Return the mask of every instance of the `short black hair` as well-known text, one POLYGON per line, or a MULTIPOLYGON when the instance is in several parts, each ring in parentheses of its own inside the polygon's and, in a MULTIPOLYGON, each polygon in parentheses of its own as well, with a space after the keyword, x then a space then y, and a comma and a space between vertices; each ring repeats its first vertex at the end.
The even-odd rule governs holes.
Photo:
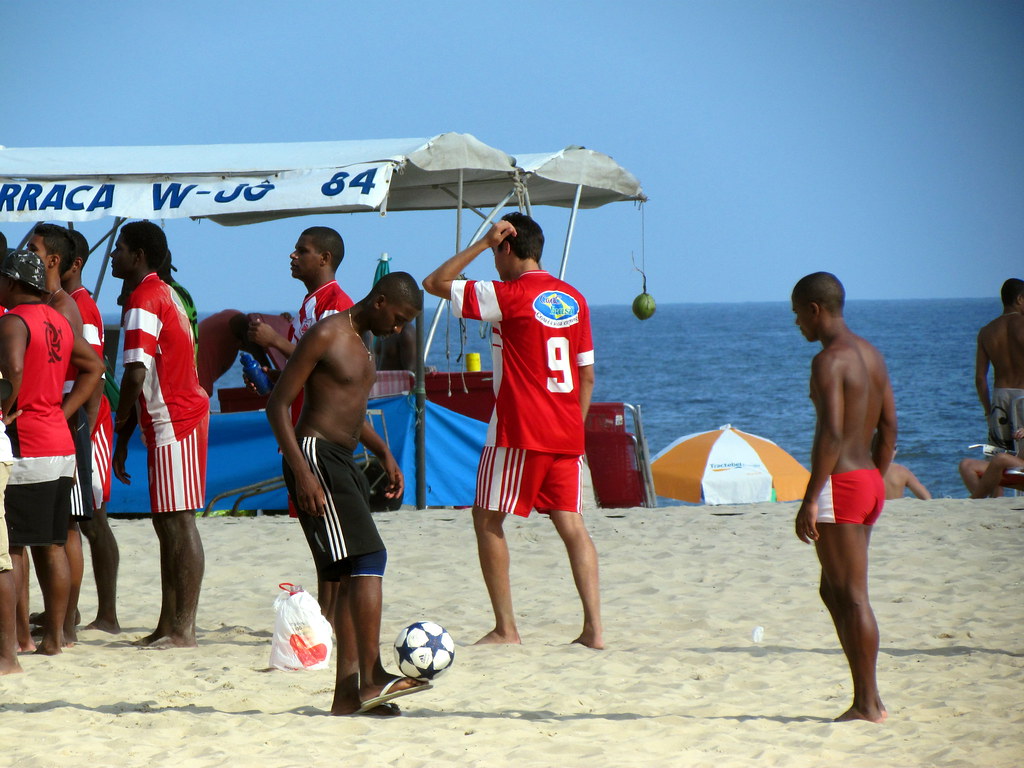
POLYGON ((423 309, 423 296, 419 284, 408 272, 394 272, 383 276, 374 286, 371 291, 371 296, 383 295, 389 304, 402 304, 413 308, 419 312, 423 309))
POLYGON ((74 258, 75 246, 69 230, 59 225, 47 223, 43 223, 36 226, 33 230, 33 234, 42 237, 48 253, 56 253, 59 257, 62 266, 67 258, 74 258))
POLYGON ((531 217, 519 212, 514 212, 503 216, 502 220, 511 223, 516 229, 516 236, 507 238, 512 252, 521 260, 530 259, 540 262, 544 244, 544 237, 541 227, 531 217))
POLYGON ((122 228, 120 233, 130 251, 143 250, 147 266, 154 270, 158 269, 168 257, 167 241, 163 230, 153 222, 146 220, 127 223, 122 228))
POLYGON ((309 238, 318 252, 330 252, 332 268, 335 272, 343 261, 345 250, 343 238, 336 230, 323 226, 314 226, 303 231, 302 235, 309 238))
POLYGON ((6 256, 6 252, 8 247, 7 242, 6 236, 0 231, 0 259, 6 256))
POLYGON ((793 303, 804 306, 813 302, 834 315, 841 315, 845 304, 845 291, 842 284, 835 275, 827 272, 816 272, 801 278, 794 287, 791 296, 793 303))
POLYGON ((1011 307, 1024 292, 1024 281, 1017 278, 1010 278, 1005 281, 1001 289, 1001 298, 1004 307, 1011 307))
POLYGON ((81 232, 77 230, 68 230, 74 245, 74 249, 73 253, 61 259, 60 270, 62 274, 69 269, 76 258, 81 259, 83 269, 88 259, 89 253, 89 248, 87 240, 81 232))

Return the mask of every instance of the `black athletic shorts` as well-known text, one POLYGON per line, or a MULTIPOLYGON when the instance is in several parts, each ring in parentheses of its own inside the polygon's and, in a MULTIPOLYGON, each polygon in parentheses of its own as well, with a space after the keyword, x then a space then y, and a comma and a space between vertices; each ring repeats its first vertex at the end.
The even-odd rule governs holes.
MULTIPOLYGON (((336 581, 350 571, 350 564, 342 564, 345 560, 354 556, 374 553, 385 549, 374 522, 369 506, 369 484, 362 470, 353 459, 351 450, 322 439, 299 436, 298 441, 306 460, 324 491, 327 501, 327 513, 322 517, 316 517, 299 510, 298 516, 312 553, 319 578, 325 581, 336 581)), ((288 463, 283 461, 283 470, 286 484, 294 504, 295 496, 295 477, 288 463)))

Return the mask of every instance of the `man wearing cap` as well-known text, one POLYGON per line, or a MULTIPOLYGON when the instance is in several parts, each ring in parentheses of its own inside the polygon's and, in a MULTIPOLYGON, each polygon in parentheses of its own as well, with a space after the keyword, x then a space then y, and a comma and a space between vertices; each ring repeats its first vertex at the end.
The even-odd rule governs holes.
MULTIPOLYGON (((10 309, 0 320, 0 374, 11 382, 11 394, 2 400, 4 413, 18 416, 8 427, 14 459, 5 499, 11 558, 18 590, 27 580, 26 547, 30 547, 44 600, 45 614, 42 638, 35 651, 49 655, 61 654, 64 643, 63 628, 69 593, 69 567, 65 548, 75 465, 75 447, 67 421, 86 402, 102 378, 103 365, 85 341, 74 334, 67 318, 49 305, 45 269, 38 254, 18 250, 0 262, 0 303, 10 309), (69 364, 80 372, 67 396, 63 396, 63 381, 69 364), (31 382, 31 386, 22 387, 23 380, 31 382)), ((26 615, 18 616, 18 641, 23 650, 33 648, 26 615)))
MULTIPOLYGON (((91 491, 92 468, 90 434, 97 420, 103 392, 102 381, 90 395, 86 404, 73 414, 69 423, 75 443, 76 463, 75 481, 71 491, 71 508, 67 539, 64 550, 68 558, 70 578, 69 604, 65 615, 64 636, 66 644, 77 642, 78 602, 84 571, 84 560, 79 523, 92 519, 94 507, 91 491)), ((62 265, 74 258, 76 247, 71 231, 58 225, 44 223, 36 226, 26 248, 39 256, 44 266, 49 294, 47 303, 63 315, 70 322, 75 337, 85 338, 85 326, 79 305, 61 285, 62 265)), ((65 376, 64 393, 69 392, 77 376, 77 368, 70 366, 65 376)), ((28 596, 24 593, 22 597, 27 607, 28 596)), ((102 363, 102 351, 96 357, 102 363)))
POLYGON ((205 562, 201 539, 195 523, 195 510, 204 506, 209 415, 209 399, 199 382, 195 362, 195 339, 180 298, 156 273, 167 257, 167 243, 163 231, 151 221, 126 223, 117 239, 111 262, 113 276, 122 279, 130 292, 124 305, 124 368, 115 423, 116 443, 112 461, 113 475, 126 485, 131 479, 125 470, 129 439, 138 420, 147 449, 150 498, 153 524, 159 540, 162 594, 160 615, 155 630, 135 644, 151 647, 194 647, 196 615, 205 562))

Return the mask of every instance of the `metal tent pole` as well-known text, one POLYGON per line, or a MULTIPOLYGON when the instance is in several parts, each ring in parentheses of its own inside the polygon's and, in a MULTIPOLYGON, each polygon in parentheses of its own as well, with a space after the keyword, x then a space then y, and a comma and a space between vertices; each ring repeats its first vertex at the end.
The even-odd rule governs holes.
POLYGON ((570 216, 563 252, 559 273, 559 279, 564 279, 572 239, 574 231, 575 222, 581 197, 582 189, 582 185, 577 185, 573 205, 570 216))
MULTIPOLYGON (((442 314, 442 311, 447 301, 446 299, 440 299, 438 304, 427 336, 423 354, 424 361, 427 358, 442 314)), ((480 225, 470 240, 471 243, 476 241, 482 234, 485 229, 489 226, 496 215, 508 202, 515 194, 515 190, 513 190, 500 202, 496 205, 480 225)))
POLYGON ((416 503, 417 509, 426 509, 425 429, 425 356, 422 352, 424 339, 423 318, 422 314, 416 319, 416 340, 417 348, 422 353, 417 356, 415 376, 415 412, 416 416, 415 431, 416 484, 416 503))

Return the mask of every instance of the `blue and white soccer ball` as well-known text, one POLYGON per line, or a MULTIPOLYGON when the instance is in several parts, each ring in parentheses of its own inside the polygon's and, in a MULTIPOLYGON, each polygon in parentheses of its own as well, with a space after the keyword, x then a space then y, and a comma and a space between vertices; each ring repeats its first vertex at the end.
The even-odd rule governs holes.
POLYGON ((401 630, 395 642, 395 658, 401 674, 416 679, 429 680, 438 676, 453 664, 455 652, 455 644, 449 633, 442 626, 430 621, 418 621, 401 630))

